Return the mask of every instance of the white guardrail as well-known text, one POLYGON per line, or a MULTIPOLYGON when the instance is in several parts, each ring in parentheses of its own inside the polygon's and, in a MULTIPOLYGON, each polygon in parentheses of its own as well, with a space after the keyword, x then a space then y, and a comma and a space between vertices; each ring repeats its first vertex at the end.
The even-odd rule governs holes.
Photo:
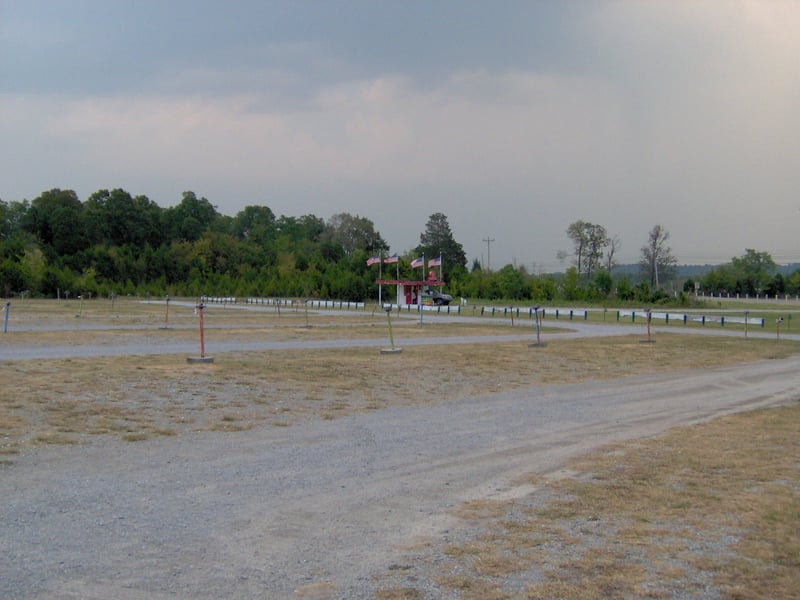
MULTIPOLYGON (((387 310, 412 313, 421 309, 426 312, 461 315, 466 314, 495 317, 515 317, 526 316, 532 319, 536 309, 528 307, 467 306, 463 304, 435 305, 399 305, 391 303, 382 303, 382 309, 387 310)), ((239 302, 257 305, 285 307, 305 307, 325 309, 362 310, 366 308, 366 303, 334 300, 267 298, 250 297, 243 299, 228 297, 201 296, 200 300, 205 303, 214 304, 235 304, 239 302)), ((662 321, 667 324, 679 322, 685 324, 689 322, 704 324, 715 323, 723 326, 727 323, 732 324, 744 324, 765 327, 765 319, 761 318, 726 315, 698 315, 661 311, 649 311, 650 320, 662 321)), ((544 307, 537 310, 543 320, 549 318, 574 320, 576 319, 587 320, 590 309, 544 307)), ((638 319, 647 322, 648 310, 616 310, 616 321, 630 318, 633 323, 638 319)))
MULTIPOLYGON (((719 323, 722 327, 726 323, 755 325, 763 328, 765 324, 765 318, 756 318, 721 315, 714 315, 712 316, 650 311, 650 316, 651 320, 662 320, 668 324, 671 322, 681 322, 685 324, 689 321, 702 324, 711 323, 719 323)), ((621 310, 617 312, 617 320, 630 317, 633 323, 638 318, 646 321, 648 315, 647 311, 639 311, 621 310)))

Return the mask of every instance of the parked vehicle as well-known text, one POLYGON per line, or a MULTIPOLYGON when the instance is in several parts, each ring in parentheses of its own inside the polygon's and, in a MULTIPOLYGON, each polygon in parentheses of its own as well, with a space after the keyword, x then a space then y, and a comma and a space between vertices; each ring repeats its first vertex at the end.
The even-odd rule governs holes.
POLYGON ((452 301, 452 296, 431 288, 423 290, 423 304, 430 303, 438 306, 447 305, 452 301))

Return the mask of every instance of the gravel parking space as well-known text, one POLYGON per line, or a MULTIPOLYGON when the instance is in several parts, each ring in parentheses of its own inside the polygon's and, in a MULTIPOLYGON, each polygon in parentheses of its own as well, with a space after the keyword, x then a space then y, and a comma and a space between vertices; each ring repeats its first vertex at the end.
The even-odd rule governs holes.
MULTIPOLYGON (((28 448, 0 467, 0 598, 373 598, 383 574, 403 560, 404 552, 422 541, 461 535, 447 511, 468 500, 515 497, 529 490, 518 482, 524 474, 557 472, 568 459, 609 442, 656 434, 675 425, 692 423, 734 411, 795 401, 799 359, 791 358, 707 371, 656 375, 576 385, 548 386, 451 400, 432 406, 407 406, 351 415, 338 420, 305 422, 289 428, 259 428, 234 434, 213 432, 128 443, 108 439, 85 446, 28 448)), ((427 590, 428 598, 442 597, 436 589, 427 590)))

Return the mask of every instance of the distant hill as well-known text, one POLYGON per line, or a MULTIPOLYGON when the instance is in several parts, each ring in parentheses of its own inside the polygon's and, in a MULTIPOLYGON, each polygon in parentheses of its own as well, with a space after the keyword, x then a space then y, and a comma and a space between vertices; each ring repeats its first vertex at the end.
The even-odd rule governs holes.
MULTIPOLYGON (((720 266, 720 265, 705 264, 703 265, 677 265, 677 272, 676 279, 697 279, 702 277, 710 271, 720 266)), ((640 276, 640 268, 638 264, 624 264, 618 265, 613 269, 613 275, 618 276, 627 275, 632 281, 640 276)), ((791 263, 786 265, 778 265, 777 272, 784 276, 790 275, 800 269, 800 263, 791 263)))

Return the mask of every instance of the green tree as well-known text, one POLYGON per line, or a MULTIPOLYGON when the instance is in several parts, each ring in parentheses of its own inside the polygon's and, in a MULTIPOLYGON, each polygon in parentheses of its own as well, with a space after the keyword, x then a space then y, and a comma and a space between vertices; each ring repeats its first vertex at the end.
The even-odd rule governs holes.
POLYGON ((766 293, 772 296, 778 296, 782 295, 786 293, 786 283, 785 279, 781 273, 776 273, 766 289, 766 293))
POLYGON ((561 291, 564 298, 570 301, 583 300, 585 295, 581 285, 581 277, 575 266, 568 268, 562 279, 561 286, 561 291))
POLYGON ((251 206, 247 206, 234 217, 232 225, 232 233, 240 240, 258 244, 265 245, 271 240, 275 233, 275 225, 276 219, 274 213, 269 207, 263 206, 251 206))
POLYGON ((574 248, 574 261, 578 274, 583 276, 590 281, 597 269, 601 266, 605 249, 610 243, 606 229, 603 226, 580 220, 569 225, 567 232, 568 237, 572 240, 574 248))
POLYGON ((198 198, 193 191, 185 191, 182 196, 182 200, 178 205, 167 210, 165 214, 166 223, 172 239, 180 239, 188 241, 197 241, 206 230, 212 229, 220 216, 215 207, 204 197, 198 198))
POLYGON ((705 274, 701 279, 701 288, 704 292, 717 294, 730 293, 735 293, 737 286, 735 273, 730 263, 715 268, 705 274))
POLYGON ((667 243, 670 236, 669 232, 661 225, 657 223, 649 233, 647 244, 641 248, 640 269, 648 282, 651 289, 659 289, 661 281, 665 281, 673 277, 675 273, 677 261, 667 243))
POLYGON ((501 297, 510 300, 522 300, 529 299, 531 294, 530 286, 527 283, 524 273, 520 270, 515 268, 510 263, 498 271, 496 275, 498 281, 501 297))
POLYGON ((702 289, 707 292, 720 294, 727 293, 746 295, 754 295, 766 292, 771 294, 780 293, 781 285, 785 288, 786 282, 776 276, 777 266, 768 252, 761 252, 747 248, 745 254, 740 257, 733 258, 730 263, 723 264, 706 273, 702 279, 702 289))
POLYGON ((7 203, 0 199, 0 241, 5 240, 14 235, 22 233, 22 228, 21 224, 26 215, 27 211, 30 209, 30 205, 26 199, 20 202, 14 201, 7 203))
POLYGON ((147 244, 157 246, 163 241, 160 227, 161 209, 145 196, 132 197, 127 191, 118 188, 113 190, 100 190, 91 195, 83 205, 87 237, 95 244, 109 244, 118 246, 131 245, 142 247, 147 244))
POLYGON ((0 262, 0 289, 5 297, 25 290, 29 288, 28 282, 29 276, 24 267, 20 262, 9 259, 0 262))
POLYGON ((466 255, 461 244, 455 240, 446 216, 442 213, 434 213, 428 219, 425 230, 420 236, 420 244, 414 249, 417 255, 424 254, 427 260, 441 256, 445 270, 456 268, 466 269, 467 263, 466 255))
POLYGON ((388 245, 376 230, 373 222, 366 218, 352 215, 348 213, 337 213, 327 221, 325 239, 341 246, 345 254, 349 256, 355 251, 362 250, 370 254, 389 250, 388 245))
POLYGON ((55 188, 43 193, 32 201, 29 209, 21 220, 22 227, 34 235, 39 241, 48 259, 55 259, 60 256, 71 255, 89 246, 86 236, 83 218, 82 205, 74 191, 55 188))
POLYGON ((592 281, 592 290, 596 298, 607 298, 610 294, 613 287, 613 280, 609 272, 604 269, 600 269, 595 274, 592 281))
POLYGON ((635 292, 630 282, 627 277, 622 277, 616 281, 616 295, 620 300, 625 301, 629 301, 633 300, 635 296, 635 292))
POLYGON ((760 294, 767 289, 778 267, 769 253, 757 251, 753 249, 746 249, 745 254, 740 257, 733 258, 731 264, 736 282, 736 292, 744 294, 760 294))
POLYGON ((800 294, 800 269, 793 272, 786 280, 786 292, 790 294, 796 295, 800 294))

